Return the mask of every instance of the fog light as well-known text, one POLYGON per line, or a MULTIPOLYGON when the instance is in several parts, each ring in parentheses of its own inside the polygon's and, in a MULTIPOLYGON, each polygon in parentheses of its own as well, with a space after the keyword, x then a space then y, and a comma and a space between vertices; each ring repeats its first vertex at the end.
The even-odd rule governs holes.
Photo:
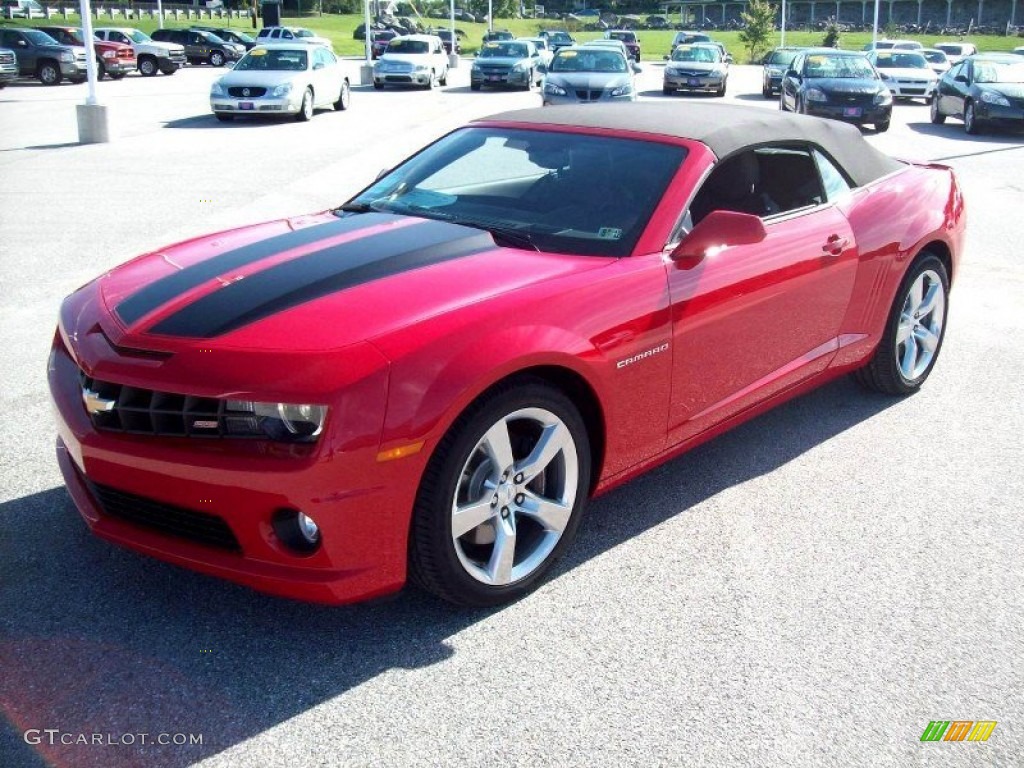
POLYGON ((309 516, 297 510, 291 509, 280 509, 274 515, 272 522, 274 532, 282 544, 298 553, 309 554, 317 550, 321 542, 321 535, 318 524, 309 516))

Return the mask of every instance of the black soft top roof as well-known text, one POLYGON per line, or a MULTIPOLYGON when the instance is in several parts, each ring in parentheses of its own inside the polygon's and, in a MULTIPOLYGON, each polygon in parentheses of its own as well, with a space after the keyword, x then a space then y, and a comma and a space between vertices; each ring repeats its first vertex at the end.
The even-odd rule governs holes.
POLYGON ((476 122, 501 122, 540 125, 576 126, 640 132, 695 140, 707 145, 720 161, 741 150, 758 145, 788 143, 810 143, 818 146, 840 164, 857 186, 863 185, 903 167, 901 163, 880 152, 865 141, 857 127, 836 121, 759 108, 725 104, 636 102, 613 104, 553 106, 501 113, 480 119, 476 122))

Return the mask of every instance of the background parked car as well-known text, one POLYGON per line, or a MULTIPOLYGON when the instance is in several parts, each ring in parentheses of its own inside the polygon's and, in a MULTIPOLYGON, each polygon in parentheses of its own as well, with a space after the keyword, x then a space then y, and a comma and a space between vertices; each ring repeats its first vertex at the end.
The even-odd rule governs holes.
POLYGON ((558 50, 547 69, 542 91, 544 105, 586 103, 636 100, 635 75, 641 67, 618 51, 595 47, 574 46, 558 50))
POLYGON ((83 82, 86 78, 86 58, 88 54, 83 46, 62 45, 49 35, 37 29, 14 27, 0 28, 0 46, 14 51, 20 76, 35 77, 45 85, 57 85, 65 78, 75 83, 83 82))
POLYGON ((434 32, 442 41, 445 50, 448 54, 452 54, 453 52, 457 55, 461 53, 461 47, 459 39, 458 30, 454 36, 450 29, 439 29, 434 32))
POLYGON ((923 98, 927 103, 931 99, 938 77, 932 70, 924 56, 920 52, 893 48, 889 50, 877 50, 867 53, 867 59, 876 69, 880 76, 895 98, 900 99, 923 98))
POLYGON ((541 37, 531 37, 529 38, 517 38, 517 40, 525 40, 533 43, 538 55, 539 63, 548 66, 553 58, 554 53, 549 44, 547 38, 541 37))
POLYGON ((215 35, 224 41, 237 44, 242 45, 246 51, 251 50, 256 44, 256 39, 252 36, 245 32, 235 29, 201 26, 195 25, 191 29, 209 32, 215 35))
POLYGON ((273 26, 261 28, 257 34, 257 42, 261 43, 276 42, 298 42, 323 45, 330 49, 334 46, 330 39, 316 35, 309 29, 299 27, 273 26))
POLYGON ((242 44, 230 43, 207 31, 188 29, 171 29, 165 28, 154 31, 151 39, 161 42, 174 43, 183 46, 187 61, 192 64, 207 63, 218 68, 228 62, 233 62, 238 60, 247 52, 242 44))
POLYGON ((861 53, 831 49, 812 49, 798 54, 783 80, 780 96, 780 110, 815 115, 850 122, 858 125, 873 124, 878 133, 889 129, 892 109, 892 95, 878 73, 861 53))
POLYGON ((493 30, 486 32, 483 36, 482 41, 485 43, 495 41, 513 40, 515 36, 512 32, 506 29, 507 30, 493 30))
MULTIPOLYGON (((102 79, 106 74, 116 80, 123 78, 126 74, 137 70, 137 61, 133 48, 126 44, 100 40, 94 36, 93 48, 96 57, 97 69, 97 78, 102 79)), ((66 26, 47 26, 38 28, 64 45, 85 47, 82 30, 76 27, 66 26)))
POLYGON ((399 34, 389 28, 384 30, 372 30, 371 35, 371 58, 376 59, 383 54, 391 40, 399 34))
POLYGON ((946 72, 951 66, 947 55, 941 50, 934 48, 926 48, 919 51, 925 58, 933 72, 939 77, 946 72))
POLYGON ((17 60, 14 51, 6 48, 0 48, 0 90, 18 77, 18 71, 17 60))
POLYGON ((309 121, 316 108, 332 106, 339 111, 348 109, 350 97, 350 84, 342 63, 329 48, 293 42, 257 46, 240 60, 233 69, 212 84, 210 92, 211 108, 219 121, 229 121, 238 116, 276 116, 292 114, 300 121, 309 121))
POLYGON ((488 42, 483 45, 471 68, 471 90, 478 91, 484 85, 496 87, 509 86, 530 90, 538 79, 537 67, 540 62, 536 49, 530 41, 513 40, 488 42))
POLYGON ((967 57, 979 53, 977 48, 973 43, 957 42, 938 42, 933 47, 943 51, 947 56, 951 65, 955 64, 967 57))
POLYGON ((1012 53, 1000 54, 993 53, 971 56, 954 65, 940 80, 931 107, 931 121, 936 124, 943 123, 948 115, 963 120, 967 134, 978 134, 987 126, 1000 125, 1024 129, 1024 60, 1012 53))
POLYGON ((710 36, 704 33, 693 31, 677 31, 673 39, 668 56, 664 57, 667 59, 678 45, 691 44, 701 42, 711 42, 710 36))
POLYGON ((882 50, 890 50, 894 49, 901 50, 920 50, 924 47, 921 42, 910 40, 891 40, 881 39, 872 43, 868 43, 863 46, 863 51, 882 50))
POLYGON ((187 63, 184 46, 178 44, 155 41, 139 29, 124 27, 94 28, 94 33, 99 39, 124 43, 132 46, 137 58, 139 71, 144 76, 154 76, 158 71, 170 76, 187 63))
POLYGON ((417 35, 398 36, 391 40, 387 49, 374 66, 373 75, 375 89, 382 90, 386 84, 409 85, 419 85, 429 89, 438 84, 447 85, 448 66, 448 58, 440 38, 435 35, 417 35))
POLYGON ((540 32, 540 36, 546 39, 553 53, 557 53, 561 48, 574 45, 576 41, 566 30, 544 30, 540 32))
POLYGON ((770 98, 781 89, 782 79, 795 57, 804 48, 796 47, 779 47, 767 54, 762 60, 763 69, 762 88, 762 95, 766 98, 770 98))
POLYGON ((630 56, 638 63, 641 59, 641 46, 635 31, 629 30, 606 30, 604 35, 605 39, 619 40, 625 45, 630 56))
POLYGON ((664 71, 663 92, 667 96, 681 90, 686 91, 709 92, 721 97, 726 93, 728 74, 728 63, 723 60, 721 52, 716 46, 705 44, 677 45, 664 71))

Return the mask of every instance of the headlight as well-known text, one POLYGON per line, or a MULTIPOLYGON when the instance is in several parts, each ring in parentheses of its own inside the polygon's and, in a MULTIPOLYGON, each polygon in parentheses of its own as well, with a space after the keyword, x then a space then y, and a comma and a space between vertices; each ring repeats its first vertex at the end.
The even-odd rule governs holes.
POLYGON ((805 93, 805 98, 807 101, 822 102, 827 102, 827 97, 823 91, 817 88, 810 88, 805 93))
POLYGON ((529 70, 530 66, 529 62, 520 62, 515 64, 512 71, 519 72, 525 72, 529 70))
POLYGON ((633 89, 631 85, 627 84, 619 87, 612 90, 610 94, 613 97, 623 96, 631 94, 633 89))
POLYGON ((669 76, 677 76, 680 72, 676 69, 671 67, 666 67, 665 74, 669 76))
POLYGON ((423 64, 416 64, 413 70, 419 72, 428 70, 429 68, 427 65, 423 64))
POLYGON ((65 62, 75 62, 75 57, 72 52, 62 52, 60 55, 60 61, 65 62))
POLYGON ((210 96, 224 96, 224 90, 219 81, 214 81, 211 86, 210 91, 210 96))
POLYGON ((994 91, 982 90, 980 94, 980 100, 985 103, 993 105, 1004 106, 1010 106, 1008 99, 1003 95, 994 91))
POLYGON ((563 96, 567 94, 565 89, 555 84, 551 83, 546 83, 544 88, 544 92, 548 94, 553 95, 563 96))
POLYGON ((890 81, 888 80, 892 79, 889 75, 883 72, 878 73, 880 74, 881 79, 885 81, 890 81))
POLYGON ((107 50, 102 53, 102 58, 107 59, 111 59, 116 58, 116 52, 112 50, 107 50))
POLYGON ((327 407, 322 405, 254 402, 250 401, 228 400, 225 404, 224 417, 228 436, 244 437, 263 436, 276 440, 292 442, 303 442, 312 440, 320 435, 326 418, 327 407))
POLYGON ((271 91, 271 97, 281 97, 289 95, 292 89, 292 82, 280 84, 271 91))
POLYGON ((884 106, 892 103, 892 94, 887 88, 874 96, 873 103, 876 105, 884 106))

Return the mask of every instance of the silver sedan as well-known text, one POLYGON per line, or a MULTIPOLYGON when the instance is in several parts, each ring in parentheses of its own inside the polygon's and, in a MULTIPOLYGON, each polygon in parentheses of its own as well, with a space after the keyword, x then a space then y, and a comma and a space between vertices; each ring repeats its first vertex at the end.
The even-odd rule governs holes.
POLYGON ((293 115, 300 121, 310 120, 316 108, 332 106, 337 110, 347 109, 350 98, 350 84, 340 60, 325 46, 296 43, 260 45, 249 51, 231 71, 212 84, 210 94, 211 108, 219 121, 230 121, 236 116, 258 115, 262 116, 293 115))

